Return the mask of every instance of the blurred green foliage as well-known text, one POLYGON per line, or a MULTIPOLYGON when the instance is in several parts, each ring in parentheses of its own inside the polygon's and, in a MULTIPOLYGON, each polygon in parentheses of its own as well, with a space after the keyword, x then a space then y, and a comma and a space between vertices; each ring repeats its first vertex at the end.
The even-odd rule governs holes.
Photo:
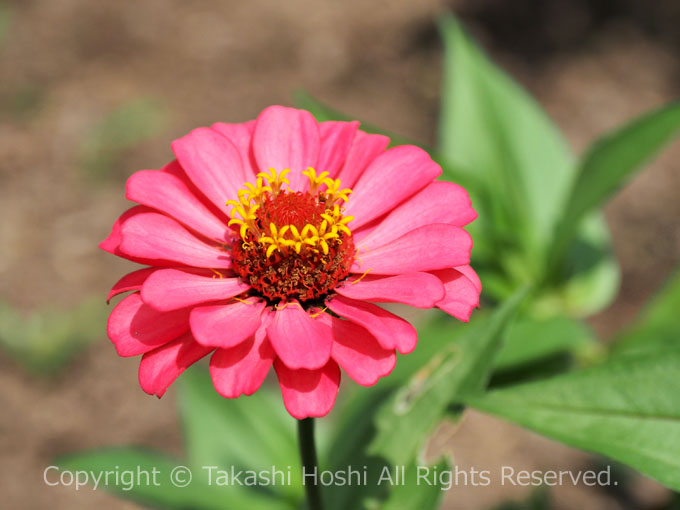
POLYGON ((0 348, 10 354, 23 366, 35 375, 48 376, 58 371, 83 347, 102 337, 104 324, 109 310, 100 298, 90 298, 71 309, 46 308, 29 314, 22 314, 6 303, 0 303, 0 348))
POLYGON ((47 92, 46 88, 36 83, 29 83, 21 84, 20 87, 5 93, 0 96, 0 120, 6 119, 13 122, 24 122, 30 119, 36 113, 37 113, 44 102, 47 92))
POLYGON ((494 510, 549 510, 552 508, 551 503, 550 492, 548 487, 536 487, 524 501, 510 501, 494 507, 494 510))
POLYGON ((647 305, 633 325, 617 335, 614 340, 612 355, 617 357, 622 356, 635 356, 656 351, 673 351, 678 349, 680 338, 680 270, 676 270, 675 274, 667 281, 659 292, 647 305))
POLYGON ((156 99, 140 98, 128 102, 113 110, 94 126, 82 144, 80 151, 80 166, 84 174, 95 181, 104 180, 112 175, 117 161, 123 152, 158 134, 166 123, 167 111, 156 99))
POLYGON ((10 27, 12 19, 12 12, 9 5, 7 3, 0 1, 0 43, 2 43, 10 27))

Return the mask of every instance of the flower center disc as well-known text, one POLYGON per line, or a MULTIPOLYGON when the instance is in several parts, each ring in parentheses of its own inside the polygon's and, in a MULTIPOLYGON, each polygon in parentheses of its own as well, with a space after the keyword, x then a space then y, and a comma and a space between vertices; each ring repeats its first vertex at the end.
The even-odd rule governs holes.
POLYGON ((231 247, 235 272, 259 294, 271 301, 296 299, 303 303, 312 304, 319 302, 343 280, 347 277, 355 255, 355 250, 351 232, 346 224, 353 218, 343 216, 341 206, 336 202, 346 201, 351 190, 340 190, 340 181, 325 178, 326 172, 317 177, 314 169, 310 169, 305 173, 310 179, 309 192, 295 192, 281 189, 282 184, 287 182, 285 170, 278 175, 271 169, 270 174, 259 173, 256 186, 246 184, 247 189, 239 191, 239 201, 228 201, 233 206, 232 217, 237 213, 242 217, 232 219, 229 223, 239 225, 240 239, 231 247), (263 179, 267 181, 267 185, 263 185, 263 179))

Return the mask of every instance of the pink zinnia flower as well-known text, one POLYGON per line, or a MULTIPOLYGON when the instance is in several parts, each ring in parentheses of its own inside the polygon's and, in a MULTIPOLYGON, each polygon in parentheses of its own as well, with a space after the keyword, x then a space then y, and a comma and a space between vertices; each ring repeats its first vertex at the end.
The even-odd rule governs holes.
POLYGON ((209 128, 198 128, 171 145, 177 159, 162 169, 137 171, 127 182, 127 198, 138 203, 117 220, 109 237, 99 245, 106 251, 148 266, 125 276, 113 287, 109 297, 134 290, 112 310, 107 331, 120 356, 142 356, 138 377, 143 390, 160 397, 185 368, 211 353, 210 370, 215 389, 226 398, 255 393, 273 365, 277 374, 285 406, 295 419, 327 415, 335 402, 342 370, 359 385, 372 385, 393 370, 397 351, 404 355, 416 348, 417 334, 412 324, 373 303, 396 302, 420 308, 437 307, 466 322, 479 301, 480 283, 469 262, 472 239, 462 227, 477 217, 465 190, 454 183, 435 181, 442 169, 423 150, 412 145, 387 149, 388 137, 361 132, 358 122, 317 122, 309 112, 272 105, 254 121, 238 124, 218 123, 209 128))

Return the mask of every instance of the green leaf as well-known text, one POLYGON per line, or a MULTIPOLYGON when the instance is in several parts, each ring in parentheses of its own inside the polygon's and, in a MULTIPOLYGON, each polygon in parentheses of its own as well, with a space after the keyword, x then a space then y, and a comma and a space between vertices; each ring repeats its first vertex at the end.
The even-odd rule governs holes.
POLYGON ((515 236, 524 236, 530 252, 545 247, 552 236, 554 225, 565 201, 565 192, 571 181, 572 157, 562 137, 538 104, 518 85, 490 61, 465 33, 458 21, 452 16, 445 16, 439 24, 444 43, 445 57, 439 137, 439 150, 446 160, 483 178, 487 188, 499 207, 494 219, 496 225, 505 230, 511 229, 515 236))
POLYGON ((587 317, 604 309, 612 303, 619 289, 620 277, 620 270, 619 265, 614 255, 608 228, 601 213, 593 213, 584 220, 575 239, 571 245, 563 268, 564 274, 561 280, 560 291, 562 299, 562 309, 574 317, 587 317))
POLYGON ((640 116, 621 128, 597 140, 589 149, 583 159, 560 222, 558 226, 554 257, 558 257, 580 221, 586 214, 599 206, 624 184, 667 143, 680 131, 680 102, 676 102, 640 116))
POLYGON ((567 317, 556 317, 541 320, 523 317, 517 319, 509 326, 505 342, 495 363, 496 370, 506 370, 528 365, 562 353, 572 353, 578 355, 587 355, 598 346, 591 330, 583 323, 567 317))
POLYGON ((466 403, 480 410, 499 416, 575 447, 602 454, 624 463, 676 490, 680 489, 680 352, 675 351, 610 361, 605 364, 545 380, 492 391, 481 397, 469 397, 466 403))
POLYGON ((556 271, 554 278, 543 291, 542 295, 537 298, 534 307, 537 314, 548 316, 564 313, 577 317, 586 317, 598 312, 609 306, 614 299, 619 288, 620 270, 612 249, 610 235, 602 214, 596 211, 585 218, 576 236, 571 242, 568 250, 556 271))
POLYGON ((411 378, 409 382, 385 402, 379 410, 376 419, 377 434, 369 447, 369 453, 383 458, 396 465, 403 465, 416 456, 426 438, 440 420, 449 405, 467 395, 481 390, 487 381, 507 323, 526 293, 521 291, 490 316, 485 318, 478 315, 476 320, 464 328, 457 330, 458 335, 452 336, 450 346, 441 352, 411 378))
POLYGON ((334 413, 338 421, 336 425, 328 451, 321 456, 327 461, 324 465, 333 471, 345 469, 349 466, 366 469, 368 483, 352 487, 330 485, 323 488, 323 497, 328 510, 344 510, 350 508, 368 508, 367 501, 383 501, 388 497, 390 486, 378 483, 382 470, 390 468, 383 459, 367 454, 366 447, 375 435, 374 421, 376 410, 392 391, 391 387, 378 383, 381 387, 364 388, 344 387, 334 413))
POLYGON ((400 387, 406 384, 420 371, 442 352, 449 350, 452 342, 461 337, 470 326, 439 310, 432 310, 425 313, 417 327, 418 333, 418 344, 416 349, 407 355, 399 355, 396 366, 389 376, 380 380, 378 384, 393 387, 400 387))
POLYGON ((615 339, 612 355, 616 356, 629 355, 637 355, 653 351, 680 350, 680 291, 680 269, 664 284, 663 289, 658 294, 646 307, 633 326, 626 330, 615 339))
POLYGON ((214 483, 210 484, 206 474, 199 469, 193 469, 191 482, 185 487, 178 487, 171 483, 171 472, 183 463, 163 455, 132 448, 119 448, 80 453, 63 457, 57 460, 57 465, 63 470, 88 472, 89 478, 101 476, 99 487, 116 493, 120 496, 157 508, 184 510, 188 508, 195 510, 240 510, 246 508, 268 510, 290 510, 291 506, 256 492, 237 486, 223 487, 214 483), (110 471, 108 482, 102 477, 110 471), (143 474, 137 479, 137 472, 150 474, 143 474), (156 476, 152 474, 154 469, 158 470, 156 476))
MULTIPOLYGON (((393 484, 389 497, 379 509, 384 510, 402 510, 406 509, 429 510, 435 510, 439 508, 446 490, 452 488, 445 485, 447 478, 442 479, 441 474, 450 472, 451 466, 447 460, 443 459, 437 464, 429 466, 412 464, 403 467, 403 478, 405 483, 393 484)), ((395 478, 394 482, 399 481, 395 478)))
POLYGON ((214 465, 221 466, 235 465, 243 469, 270 470, 273 465, 283 469, 291 465, 291 484, 272 486, 273 491, 285 493, 290 501, 297 501, 302 498, 301 475, 294 420, 286 413, 279 396, 275 395, 265 386, 252 396, 235 399, 225 399, 216 393, 205 367, 195 366, 180 378, 179 401, 188 460, 192 466, 214 465))

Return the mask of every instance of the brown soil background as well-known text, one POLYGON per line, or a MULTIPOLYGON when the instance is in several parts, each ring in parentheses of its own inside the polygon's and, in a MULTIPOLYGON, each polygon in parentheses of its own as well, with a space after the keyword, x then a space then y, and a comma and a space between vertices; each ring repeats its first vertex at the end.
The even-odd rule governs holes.
MULTIPOLYGON (((677 2, 495 1, 374 1, 314 2, 305 0, 236 2, 161 0, 94 2, 84 0, 6 0, 1 4, 11 16, 0 50, 0 297, 25 312, 53 304, 72 307, 86 295, 102 295, 130 265, 98 251, 95 245, 108 234, 112 221, 125 207, 123 180, 138 168, 157 168, 172 157, 168 142, 195 127, 220 120, 241 121, 252 118, 265 106, 273 103, 290 104, 292 92, 302 87, 343 111, 424 142, 434 142, 442 55, 433 19, 450 7, 460 14, 491 54, 536 96, 563 129, 576 152, 582 150, 593 137, 632 116, 677 97, 680 86, 680 7, 677 2), (168 115, 159 133, 116 156, 111 175, 102 183, 85 180, 77 164, 83 141, 102 118, 115 107, 143 96, 160 102, 168 115), (38 90, 36 104, 26 113, 17 113, 11 100, 27 89, 38 90)), ((179 453, 180 439, 172 390, 162 401, 147 396, 136 386, 137 361, 118 358, 105 338, 103 323, 100 340, 78 355, 65 371, 51 379, 32 377, 3 352, 0 359, 0 507, 10 509, 138 509, 103 492, 44 486, 41 474, 54 455, 92 447, 133 443, 179 453)), ((676 142, 612 201, 606 211, 623 271, 621 294, 614 306, 591 321, 605 338, 633 319, 635 312, 679 262, 680 174, 677 169, 680 145, 676 142)), ((564 469, 588 463, 585 455, 478 413, 470 413, 446 447, 453 447, 461 467, 491 468, 505 464, 521 468, 564 469)), ((607 509, 660 507, 668 495, 659 485, 641 478, 635 487, 635 501, 618 501, 587 487, 563 487, 553 491, 554 508, 607 509)), ((444 509, 483 509, 506 499, 524 497, 528 490, 510 487, 458 488, 447 494, 444 509)))

